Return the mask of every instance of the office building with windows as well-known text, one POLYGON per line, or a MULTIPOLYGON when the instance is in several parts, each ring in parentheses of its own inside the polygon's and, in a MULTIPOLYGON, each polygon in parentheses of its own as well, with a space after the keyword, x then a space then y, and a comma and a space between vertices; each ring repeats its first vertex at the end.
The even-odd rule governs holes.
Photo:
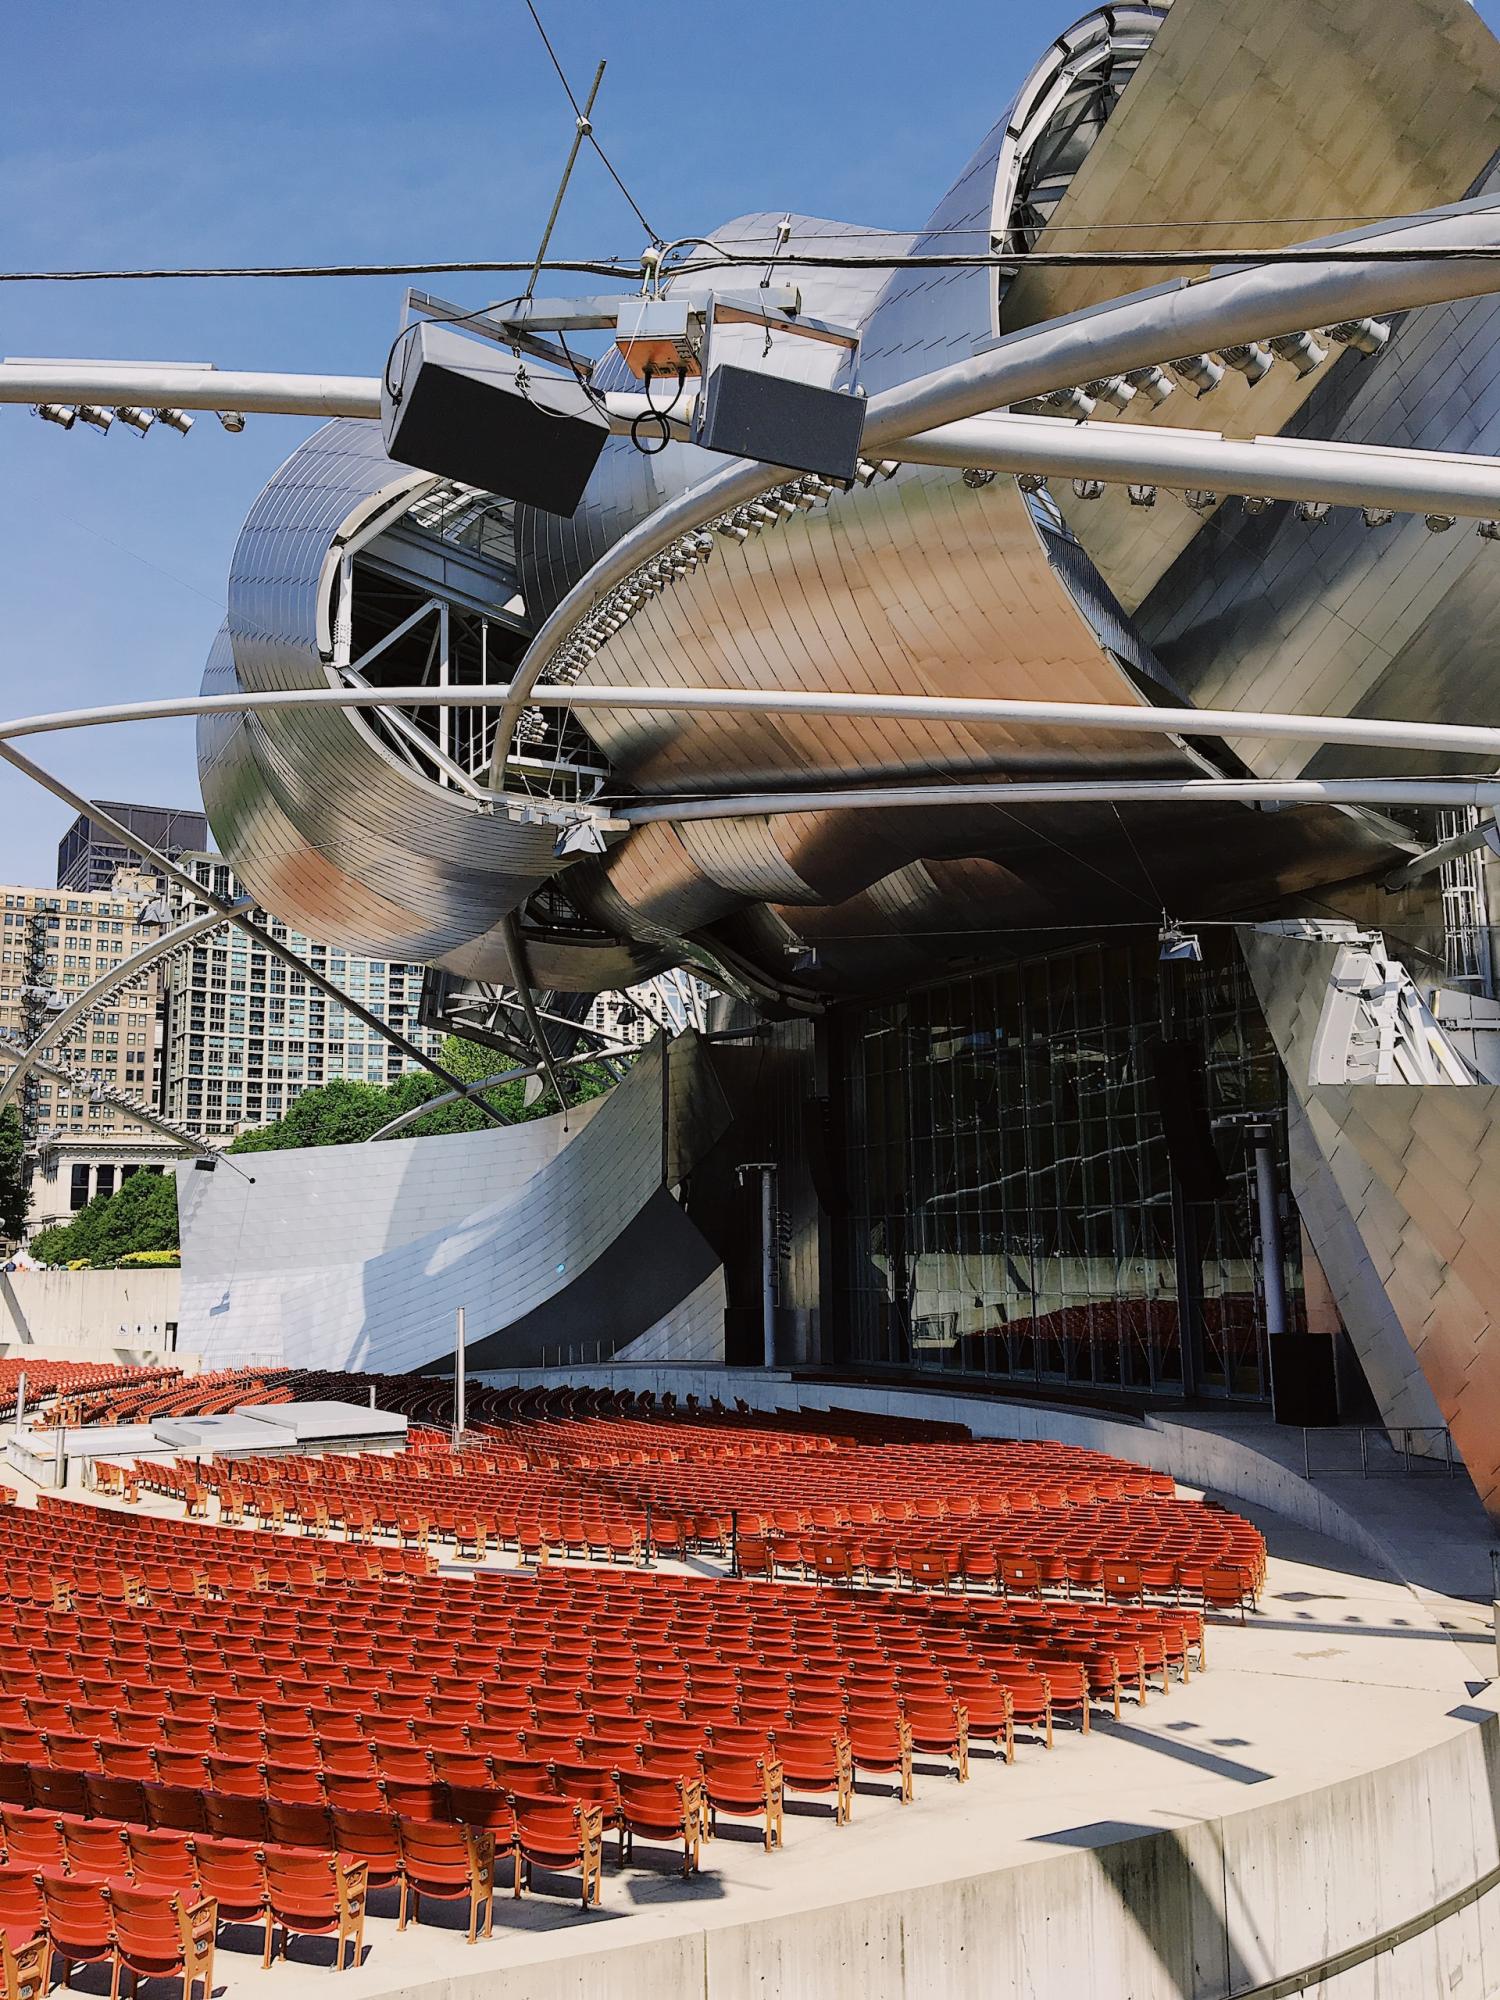
MULTIPOLYGON (((167 1118, 213 1143, 227 1142, 243 1129, 280 1118, 302 1092, 340 1078, 385 1085, 418 1065, 312 985, 239 927, 227 925, 183 946, 166 963, 162 978, 163 1042, 160 1106, 167 1118)), ((259 910, 254 919, 383 1020, 434 1055, 443 1036, 418 1024, 422 967, 372 958, 306 936, 259 910)), ((228 864, 215 854, 197 853, 181 856, 181 865, 218 898, 233 898, 242 893, 228 864)), ((176 887, 172 889, 173 925, 207 912, 208 903, 176 887)))
MULTIPOLYGON (((114 832, 81 812, 58 842, 57 881, 59 889, 94 891, 109 889, 119 868, 138 870, 142 863, 135 850, 119 840, 114 832)), ((171 859, 186 851, 201 851, 208 846, 207 822, 202 809, 154 806, 101 800, 98 808, 171 859)), ((150 870, 158 888, 165 888, 165 879, 150 870)))

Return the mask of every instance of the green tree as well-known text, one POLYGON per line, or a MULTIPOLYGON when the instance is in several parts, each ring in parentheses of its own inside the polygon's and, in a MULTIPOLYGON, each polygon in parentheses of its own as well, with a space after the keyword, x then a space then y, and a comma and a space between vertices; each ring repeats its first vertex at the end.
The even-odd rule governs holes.
MULTIPOLYGON (((239 1135, 228 1149, 233 1153, 361 1142, 394 1118, 446 1092, 447 1086, 427 1072, 410 1072, 386 1087, 339 1079, 301 1095, 282 1119, 239 1135)), ((443 1044, 439 1060, 459 1079, 470 1084, 515 1066, 498 1050, 450 1035, 443 1044)), ((403 1128, 402 1137, 424 1137, 479 1129, 491 1123, 473 1102, 461 1101, 440 1107, 403 1128)), ((556 1097, 546 1090, 526 1102, 526 1080, 516 1080, 485 1094, 509 1122, 522 1122, 557 1111, 556 1097)), ((597 1064, 586 1064, 567 1072, 570 1105, 598 1096, 616 1080, 610 1071, 597 1064)))
POLYGON ((175 1180, 171 1175, 141 1171, 131 1175, 113 1195, 99 1195, 65 1226, 43 1232, 33 1241, 33 1251, 43 1262, 59 1264, 83 1260, 96 1267, 111 1268, 121 1256, 137 1251, 178 1249, 180 1242, 175 1180))
POLYGON ((29 1198, 24 1171, 23 1139, 19 1114, 15 1106, 8 1106, 0 1117, 0 1236, 15 1240, 23 1234, 29 1198))

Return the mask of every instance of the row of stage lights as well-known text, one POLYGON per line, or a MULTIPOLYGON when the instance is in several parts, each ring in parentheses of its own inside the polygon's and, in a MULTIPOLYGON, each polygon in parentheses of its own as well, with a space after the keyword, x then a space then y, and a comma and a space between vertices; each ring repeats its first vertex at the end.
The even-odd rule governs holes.
MULTIPOLYGON (((1186 506, 1196 514, 1205 515, 1215 510, 1223 500, 1239 496, 1246 516, 1261 516, 1277 503, 1265 495, 1222 495, 1206 489, 1185 489, 1180 496, 1186 506)), ((1334 502, 1304 499, 1292 503, 1295 520, 1316 525, 1329 518, 1334 502)), ((1081 501, 1101 498, 1108 483, 1095 478, 1074 478, 1070 483, 1073 496, 1081 501)), ((1156 505, 1158 488, 1151 484, 1126 483, 1128 500, 1133 507, 1150 508, 1156 505)), ((1359 509, 1364 526, 1373 529, 1391 524, 1395 517, 1394 509, 1368 506, 1359 509)), ((1423 516, 1426 528, 1435 534, 1447 532, 1456 525, 1459 516, 1431 511, 1423 516)), ((1038 474, 1018 474, 1015 481, 1022 492, 1031 495, 1048 492, 1048 477, 1038 474)), ((978 488, 990 484, 997 475, 990 471, 971 467, 963 475, 966 484, 978 488)), ((1478 521, 1475 534, 1488 541, 1500 541, 1500 520, 1486 519, 1478 521)))
MULTIPOLYGON (((71 405, 45 403, 34 406, 36 416, 69 431, 79 422, 102 433, 108 432, 116 420, 142 436, 158 423, 184 436, 193 426, 195 418, 183 410, 171 407, 151 409, 135 406, 71 405)), ((245 414, 235 411, 217 411, 216 415, 225 431, 234 434, 242 433, 246 426, 245 414)))
POLYGON ((1310 375, 1326 362, 1335 344, 1367 356, 1377 353, 1389 341, 1390 329, 1385 323, 1369 317, 1341 322, 1314 333, 1301 332, 1184 357, 1167 363, 1090 381, 1081 387, 1063 388, 1018 406, 1083 421, 1094 415, 1100 402, 1121 414, 1141 396, 1153 408, 1160 408, 1176 391, 1174 376, 1200 398, 1218 388, 1230 369, 1241 375, 1249 388, 1255 386, 1269 375, 1277 359, 1288 363, 1300 377, 1310 375))

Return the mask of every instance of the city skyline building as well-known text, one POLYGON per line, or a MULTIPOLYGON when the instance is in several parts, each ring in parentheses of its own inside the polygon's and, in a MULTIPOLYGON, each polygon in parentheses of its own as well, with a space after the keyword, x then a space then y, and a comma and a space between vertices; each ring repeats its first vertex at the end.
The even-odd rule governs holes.
MULTIPOLYGON (((281 1118, 303 1092, 342 1077, 387 1085, 418 1066, 236 927, 227 925, 183 947, 166 962, 162 976, 162 1062, 159 1107, 166 1117, 214 1144, 226 1143, 242 1130, 281 1118)), ((258 910, 254 919, 420 1047, 435 1056, 444 1037, 418 1023, 422 967, 369 958, 306 936, 258 910)), ((216 897, 233 898, 244 893, 228 864, 218 855, 202 852, 180 856, 180 865, 216 897)), ((171 920, 175 926, 207 911, 208 902, 175 885, 170 896, 171 920)))
MULTIPOLYGON (((66 890, 102 891, 109 889, 119 869, 139 871, 143 865, 138 855, 85 813, 78 814, 59 841, 56 879, 58 888, 66 890)), ((205 851, 209 846, 207 819, 201 807, 173 807, 100 800, 98 806, 153 847, 173 858, 185 852, 205 851)), ((148 867, 157 888, 165 889, 165 878, 148 867)))

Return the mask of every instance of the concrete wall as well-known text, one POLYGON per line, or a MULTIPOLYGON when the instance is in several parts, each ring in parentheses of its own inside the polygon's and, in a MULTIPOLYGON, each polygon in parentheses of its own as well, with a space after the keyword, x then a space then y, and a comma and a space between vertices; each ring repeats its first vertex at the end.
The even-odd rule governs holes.
POLYGON ((156 1359, 169 1352, 180 1320, 181 1272, 175 1269, 96 1271, 23 1270, 0 1274, 0 1354, 86 1360, 156 1359))
POLYGON ((689 1994, 712 2000, 1036 2000, 1266 2000, 1313 1992, 1323 2000, 1483 2000, 1500 1990, 1500 1893, 1465 1894, 1499 1870, 1500 1724, 1492 1717, 1412 1757, 1305 1795, 1172 1829, 1122 1826, 1104 1817, 1074 1830, 1073 1840, 1025 1865, 930 1882, 903 1842, 904 1877, 885 1883, 873 1849, 868 1895, 820 1904, 813 1870, 790 1911, 749 1922, 697 1921, 676 1934, 609 1944, 606 1924, 594 1950, 561 1955, 562 1940, 526 1940, 523 1962, 402 1991, 454 2000, 574 2000, 582 1994, 644 2000, 689 1994))

